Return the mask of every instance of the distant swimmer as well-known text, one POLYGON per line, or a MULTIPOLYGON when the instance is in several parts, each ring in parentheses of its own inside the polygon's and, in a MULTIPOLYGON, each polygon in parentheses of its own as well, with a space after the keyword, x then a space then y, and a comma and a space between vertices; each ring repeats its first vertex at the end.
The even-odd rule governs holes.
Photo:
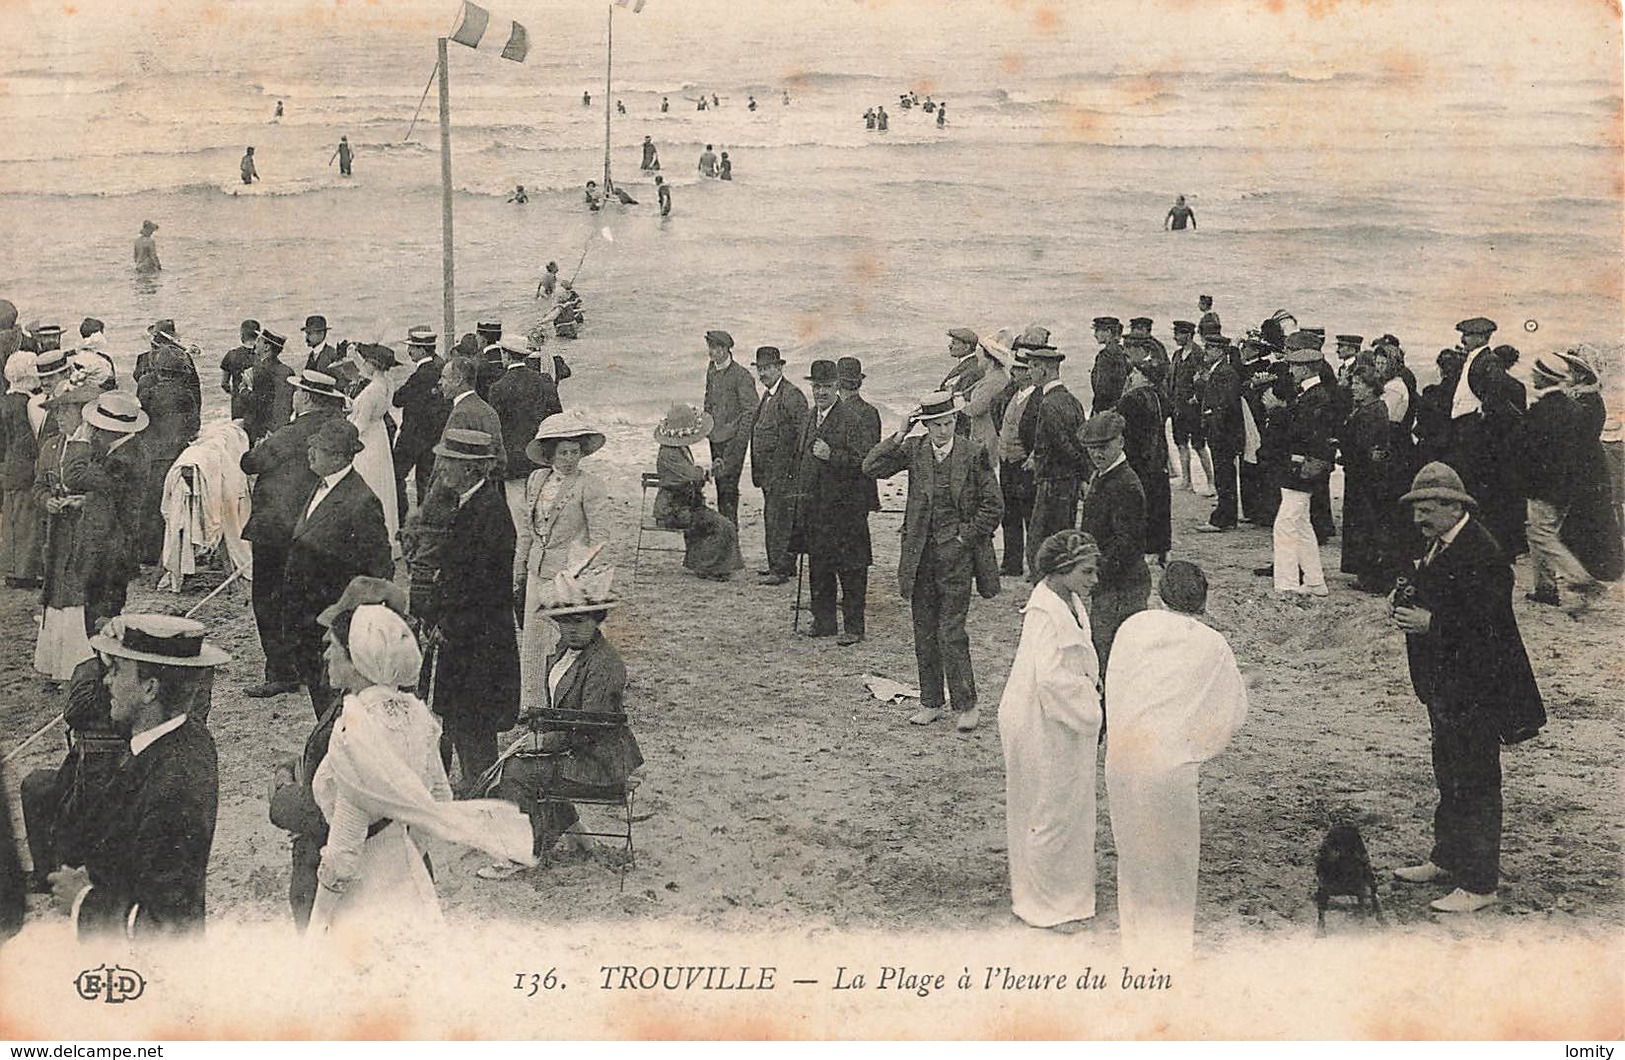
POLYGON ((917 92, 911 90, 909 94, 909 101, 911 106, 918 106, 920 102, 917 92))
POLYGON ((720 101, 716 94, 713 93, 711 96, 711 106, 715 108, 720 106, 720 101))
POLYGON ((875 130, 877 121, 874 109, 872 107, 865 111, 864 117, 865 125, 867 130, 875 130))
POLYGON ((352 167, 353 153, 346 136, 341 136, 335 155, 339 163, 341 175, 347 177, 352 176, 352 167))
POLYGON ((697 99, 697 111, 706 111, 708 108, 706 97, 702 96, 697 99))
POLYGON ((595 180, 588 180, 585 186, 584 197, 588 209, 595 212, 601 209, 603 202, 595 180))
POLYGON ((782 105, 786 106, 790 105, 790 97, 787 90, 783 90, 782 95, 782 105))
POLYGON ((929 94, 922 105, 922 108, 925 113, 933 113, 936 109, 937 106, 929 94))
POLYGON ((899 95, 899 105, 902 110, 906 111, 912 107, 912 101, 907 93, 899 95))
POLYGON ((1179 195, 1165 217, 1165 230, 1182 230, 1186 228, 1188 222, 1193 231, 1196 227, 1196 221, 1193 210, 1186 205, 1186 200, 1183 195, 1179 195))
POLYGON ((622 101, 618 100, 617 99, 616 104, 617 113, 621 115, 626 115, 627 111, 622 101))
POLYGON ((946 103, 941 103, 937 108, 936 124, 939 129, 944 127, 947 121, 946 114, 946 103))
POLYGON ((591 106, 591 97, 589 91, 584 91, 582 95, 582 102, 583 106, 591 106))
POLYGON ((670 186, 666 184, 661 176, 656 176, 655 181, 661 217, 669 216, 672 205, 670 186))
POLYGON ((699 157, 697 168, 701 175, 708 178, 714 178, 718 176, 716 156, 713 152, 713 145, 707 144, 704 150, 699 157))
POLYGON ((638 205, 638 201, 630 196, 631 195, 611 182, 606 185, 608 193, 614 195, 619 203, 623 205, 638 205))
POLYGON ((732 181, 732 165, 727 151, 722 151, 718 174, 719 180, 732 181))
POLYGON ((669 112, 669 98, 663 95, 660 109, 661 113, 665 113, 669 112))
POLYGON ((134 268, 138 272, 154 272, 162 270, 152 233, 160 227, 149 220, 143 222, 140 235, 135 239, 133 249, 134 268))
POLYGON ((756 112, 758 104, 753 95, 749 97, 748 106, 748 110, 752 112, 756 112))
POLYGON ((889 118, 883 106, 878 108, 876 115, 876 126, 879 132, 884 132, 888 131, 889 123, 889 118))
POLYGON ((517 186, 515 191, 509 198, 507 202, 517 204, 528 204, 528 197, 525 188, 522 184, 517 186))
POLYGON ((546 266, 542 277, 538 284, 536 295, 538 299, 545 295, 550 298, 553 296, 559 277, 559 268, 556 261, 549 261, 546 266))
POLYGON ((259 178, 255 165, 254 148, 250 145, 246 150, 245 154, 240 163, 241 180, 244 185, 249 185, 259 178))
POLYGON ((274 119, 280 120, 284 115, 284 106, 283 102, 279 100, 275 106, 274 119))
POLYGON ((650 136, 646 135, 643 139, 642 148, 642 161, 639 169, 648 172, 654 172, 659 170, 660 166, 657 154, 657 150, 650 136))

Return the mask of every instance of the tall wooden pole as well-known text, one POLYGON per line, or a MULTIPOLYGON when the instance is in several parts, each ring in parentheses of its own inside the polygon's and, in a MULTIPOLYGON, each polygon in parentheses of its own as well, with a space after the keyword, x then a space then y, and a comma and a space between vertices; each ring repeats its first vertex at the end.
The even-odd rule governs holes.
POLYGON ((451 153, 447 38, 438 38, 439 102, 442 191, 443 308, 443 349, 450 350, 457 340, 455 325, 454 249, 453 228, 451 153))
POLYGON ((604 194, 607 202, 610 196, 611 179, 611 148, 610 144, 611 132, 611 81, 613 34, 613 17, 614 3, 608 4, 608 22, 606 56, 605 119, 604 184, 604 194))

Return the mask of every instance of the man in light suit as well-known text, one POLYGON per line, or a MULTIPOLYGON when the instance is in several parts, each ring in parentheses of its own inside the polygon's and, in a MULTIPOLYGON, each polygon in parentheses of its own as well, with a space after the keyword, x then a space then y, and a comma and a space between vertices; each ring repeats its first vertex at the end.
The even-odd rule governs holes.
POLYGON ((836 397, 837 365, 829 360, 813 361, 809 377, 815 407, 802 426, 795 473, 796 511, 792 550, 807 554, 813 622, 804 634, 811 637, 835 636, 842 647, 857 644, 865 635, 867 569, 872 561, 868 522, 868 484, 861 468, 863 430, 854 411, 836 397), (844 628, 836 634, 837 582, 840 587, 844 628))
POLYGON ((911 606, 922 708, 910 718, 912 724, 928 725, 943 717, 945 705, 954 709, 958 731, 972 731, 978 724, 977 696, 965 624, 974 570, 974 553, 1000 525, 1004 502, 987 453, 972 437, 954 434, 959 411, 952 394, 934 394, 927 397, 907 425, 876 445, 863 460, 863 473, 875 478, 889 477, 906 468, 910 477, 898 572, 901 595, 911 606), (925 425, 925 437, 908 437, 916 421, 925 425))
POLYGON ((218 797, 217 751, 209 732, 186 712, 198 678, 230 657, 205 641, 202 623, 169 616, 127 614, 114 617, 90 645, 110 661, 106 678, 112 724, 129 737, 129 758, 111 779, 109 788, 88 825, 81 866, 60 868, 49 876, 55 906, 70 915, 81 939, 113 935, 132 938, 200 932, 204 923, 206 871, 215 828, 218 797))
POLYGON ((280 601, 284 640, 300 681, 308 689, 316 718, 324 716, 331 696, 322 656, 323 631, 317 616, 340 596, 353 577, 361 575, 390 579, 395 571, 381 503, 353 467, 354 456, 363 449, 356 428, 345 419, 333 417, 312 434, 307 443, 308 466, 319 480, 300 510, 293 529, 284 570, 280 601))
POLYGON ((767 568, 760 572, 759 584, 782 585, 794 575, 795 559, 789 544, 794 515, 793 480, 798 441, 809 410, 804 394, 783 376, 784 361, 777 347, 764 346, 757 349, 755 365, 764 392, 753 417, 750 430, 750 457, 752 481, 762 492, 767 568))
POLYGON ((474 430, 490 435, 494 440, 496 455, 491 468, 491 477, 501 479, 505 475, 507 460, 501 420, 496 411, 474 391, 479 368, 478 363, 469 358, 453 357, 442 371, 441 392, 451 403, 451 408, 438 442, 444 442, 444 430, 474 430))

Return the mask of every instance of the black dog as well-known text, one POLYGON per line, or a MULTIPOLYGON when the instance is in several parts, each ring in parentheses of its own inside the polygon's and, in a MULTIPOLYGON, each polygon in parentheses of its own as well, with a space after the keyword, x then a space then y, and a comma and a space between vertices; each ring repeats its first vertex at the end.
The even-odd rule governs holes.
POLYGON ((1363 912, 1368 895, 1379 925, 1385 922, 1378 899, 1375 877, 1364 842, 1357 828, 1351 825, 1341 824, 1332 827, 1318 848, 1316 859, 1317 889, 1314 896, 1317 909, 1317 934, 1325 935, 1325 914, 1331 898, 1338 896, 1354 896, 1363 912))

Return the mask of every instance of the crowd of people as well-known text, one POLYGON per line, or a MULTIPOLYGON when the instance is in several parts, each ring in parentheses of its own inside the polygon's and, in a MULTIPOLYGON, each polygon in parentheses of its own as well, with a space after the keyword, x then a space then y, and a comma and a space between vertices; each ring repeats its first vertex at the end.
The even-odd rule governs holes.
MULTIPOLYGON (((1338 368, 1323 355, 1324 333, 1280 311, 1233 344, 1204 295, 1199 322, 1174 321, 1171 353, 1145 318, 1096 317, 1087 409, 1060 378, 1067 355, 1040 325, 985 338, 964 327, 947 331, 951 368, 896 431, 884 433, 858 357, 811 361, 804 396, 778 347, 757 347, 753 373, 734 360, 732 334, 710 329, 702 405, 676 404, 655 427, 656 524, 684 534, 686 571, 723 581, 745 566, 737 526, 744 468, 762 497, 763 588, 809 585, 807 637, 863 642, 877 480, 908 472, 897 589, 910 606, 920 699, 910 724, 982 724, 966 622, 972 591, 992 599, 1010 577, 1031 586, 1015 660, 1000 697, 1013 911, 1028 924, 1070 930, 1094 915, 1096 762, 1103 741, 1125 942, 1164 950, 1190 947, 1197 886, 1197 773, 1244 721, 1246 688, 1226 640, 1202 621, 1208 582, 1199 566, 1173 558, 1172 489, 1196 490, 1192 452, 1217 503, 1201 532, 1273 524, 1273 590, 1302 607, 1329 593, 1319 550, 1332 533, 1329 476, 1343 464, 1342 566, 1359 590, 1387 595, 1391 625, 1406 636, 1414 690, 1429 712, 1440 801, 1430 857, 1395 873, 1403 882, 1459 884, 1433 908, 1465 913, 1495 902, 1501 814, 1499 747, 1535 736, 1546 718, 1512 609, 1512 560, 1531 551, 1537 601, 1582 613, 1621 572, 1618 503, 1605 467, 1597 373, 1577 354, 1541 354, 1534 366, 1535 402, 1507 372, 1518 351, 1489 345, 1492 321, 1463 320, 1460 345, 1440 354, 1441 381, 1419 391, 1395 337, 1337 336, 1338 368)), ((644 761, 624 714, 625 664, 599 628, 618 601, 601 551, 615 536, 605 482, 585 464, 607 437, 559 399, 568 366, 488 320, 442 357, 432 328, 413 327, 400 342, 329 342, 326 318, 309 316, 302 367, 283 362, 284 338, 252 320, 219 366, 252 481, 252 603, 265 669, 250 698, 307 693, 316 723, 303 755, 273 779, 270 813, 293 836, 289 900, 296 923, 326 929, 346 920, 417 924, 438 917, 431 872, 413 830, 490 853, 485 879, 512 877, 581 835, 572 801, 627 784, 644 761)), ((71 353, 48 324, 20 330, 9 302, 0 307, 8 392, 0 403, 0 550, 9 589, 42 591, 41 670, 68 680, 69 761, 24 779, 24 811, 34 878, 86 931, 111 924, 128 933, 199 928, 218 786, 207 715, 218 652, 192 620, 123 613, 129 583, 152 558, 152 487, 199 428, 199 350, 181 346, 173 320, 158 321, 125 389, 86 323, 71 353)))

